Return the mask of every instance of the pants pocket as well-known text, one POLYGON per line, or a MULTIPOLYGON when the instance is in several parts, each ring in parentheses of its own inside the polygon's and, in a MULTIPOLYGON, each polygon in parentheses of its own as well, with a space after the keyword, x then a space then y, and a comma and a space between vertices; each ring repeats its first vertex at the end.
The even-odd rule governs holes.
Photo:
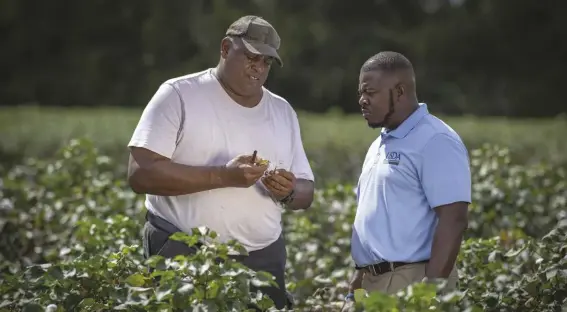
POLYGON ((157 254, 166 258, 172 258, 179 255, 184 255, 184 256, 196 253, 196 249, 194 247, 190 247, 183 242, 167 239, 166 240, 162 247, 158 250, 157 254))
POLYGON ((179 241, 169 240, 169 233, 156 228, 148 222, 144 226, 143 242, 144 252, 146 259, 154 255, 159 255, 168 258, 172 258, 178 255, 185 255, 196 252, 197 249, 191 248, 184 243, 179 241))

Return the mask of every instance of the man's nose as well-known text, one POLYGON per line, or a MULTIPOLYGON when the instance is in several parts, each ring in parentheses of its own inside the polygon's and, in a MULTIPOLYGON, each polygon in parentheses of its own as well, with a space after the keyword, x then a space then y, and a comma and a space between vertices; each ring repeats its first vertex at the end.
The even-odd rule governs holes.
POLYGON ((268 65, 265 58, 263 57, 261 57, 253 63, 251 68, 260 74, 264 72, 267 69, 268 65))
POLYGON ((368 106, 368 101, 363 97, 365 96, 360 96, 359 101, 359 105, 362 107, 366 106, 367 104, 368 106))

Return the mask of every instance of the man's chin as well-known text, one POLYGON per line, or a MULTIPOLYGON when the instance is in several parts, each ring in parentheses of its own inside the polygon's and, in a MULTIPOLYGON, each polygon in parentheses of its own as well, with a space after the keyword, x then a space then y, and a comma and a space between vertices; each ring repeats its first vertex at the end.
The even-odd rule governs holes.
POLYGON ((368 126, 373 129, 382 128, 383 126, 383 124, 382 123, 378 123, 369 121, 367 121, 368 126))

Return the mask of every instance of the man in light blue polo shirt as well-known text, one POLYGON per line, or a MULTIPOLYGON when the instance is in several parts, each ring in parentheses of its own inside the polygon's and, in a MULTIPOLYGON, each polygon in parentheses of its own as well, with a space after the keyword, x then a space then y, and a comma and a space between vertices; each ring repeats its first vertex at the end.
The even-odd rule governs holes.
POLYGON ((362 65, 359 80, 359 103, 364 117, 371 128, 382 128, 380 135, 371 145, 365 158, 357 188, 358 205, 352 233, 351 252, 356 268, 350 287, 350 293, 359 288, 392 294, 416 282, 436 278, 447 279, 448 289, 455 289, 457 281, 456 259, 467 224, 468 205, 471 201, 471 176, 467 149, 456 132, 444 122, 429 113, 426 104, 417 102, 414 68, 409 60, 400 53, 392 52, 381 52, 371 58, 362 65))

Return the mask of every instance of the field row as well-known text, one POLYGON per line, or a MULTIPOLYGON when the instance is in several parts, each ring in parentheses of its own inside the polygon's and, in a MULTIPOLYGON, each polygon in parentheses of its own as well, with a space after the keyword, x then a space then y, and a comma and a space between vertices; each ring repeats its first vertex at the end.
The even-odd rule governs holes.
MULTIPOLYGON (((222 266, 215 264, 214 257, 225 255, 228 249, 220 245, 204 248, 194 256, 176 258, 172 263, 157 257, 148 262, 158 270, 149 274, 142 257, 141 232, 144 220, 143 196, 136 195, 128 188, 121 173, 117 173, 111 159, 102 157, 86 142, 67 147, 56 160, 31 163, 13 170, 0 186, 4 214, 0 233, 0 273, 1 311, 108 311, 119 308, 125 311, 165 311, 173 307, 185 310, 243 311, 245 304, 255 300, 256 296, 249 296, 247 282, 267 279, 233 263, 222 266), (50 264, 24 270, 30 264, 50 264), (161 275, 159 286, 154 278, 155 274, 161 275)), ((438 297, 439 301, 433 300, 436 291, 417 288, 400 297, 375 294, 361 301, 365 311, 408 312, 447 311, 519 311, 556 312, 567 306, 567 213, 566 167, 514 165, 509 163, 506 151, 494 149, 481 149, 472 154, 473 190, 468 229, 458 259, 460 293, 438 297)), ((288 255, 286 269, 287 289, 295 299, 295 311, 339 311, 353 271, 353 262, 349 251, 356 206, 352 185, 343 184, 319 189, 312 207, 306 211, 284 212, 284 226, 288 255)), ((186 240, 196 241, 197 236, 186 240)), ((260 305, 270 303, 255 301, 260 305)))
MULTIPOLYGON (((109 108, 103 109, 18 107, 0 109, 0 163, 16 162, 23 156, 42 157, 52 155, 54 151, 73 138, 84 137, 92 140, 101 151, 116 158, 119 163, 125 163, 126 146, 143 108, 135 109, 109 108)), ((461 135, 470 151, 488 143, 501 145, 510 149, 516 162, 544 161, 554 164, 567 162, 567 142, 562 135, 567 132, 567 119, 523 120, 512 120, 501 118, 452 117, 443 119, 461 135)), ((379 131, 369 129, 362 117, 354 115, 328 114, 312 114, 299 112, 301 128, 305 148, 320 181, 352 181, 357 175, 361 162, 368 147, 379 131)))

